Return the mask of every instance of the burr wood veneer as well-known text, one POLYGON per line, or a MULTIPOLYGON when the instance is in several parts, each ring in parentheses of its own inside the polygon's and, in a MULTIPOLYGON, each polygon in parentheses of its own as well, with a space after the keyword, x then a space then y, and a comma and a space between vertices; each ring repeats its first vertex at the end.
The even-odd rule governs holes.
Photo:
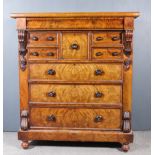
POLYGON ((10 16, 16 18, 18 35, 19 51, 19 68, 20 90, 20 115, 21 127, 18 133, 18 137, 22 142, 22 148, 28 148, 29 144, 28 142, 32 140, 84 141, 103 142, 118 142, 122 144, 122 151, 128 151, 129 147, 129 143, 133 143, 133 133, 131 128, 132 86, 132 65, 133 49, 132 45, 134 24, 134 18, 138 17, 140 13, 134 12, 100 12, 96 13, 15 13, 10 16))

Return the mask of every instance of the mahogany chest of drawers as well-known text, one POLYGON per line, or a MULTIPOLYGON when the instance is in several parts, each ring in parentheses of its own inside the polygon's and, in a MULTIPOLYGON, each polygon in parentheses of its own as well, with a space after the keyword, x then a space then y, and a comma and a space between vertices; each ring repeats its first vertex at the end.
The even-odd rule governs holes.
POLYGON ((35 140, 80 141, 107 142, 118 142, 122 144, 122 150, 126 152, 129 148, 128 144, 133 142, 133 133, 131 129, 132 74, 133 50, 132 44, 134 24, 134 19, 139 16, 138 12, 102 12, 98 13, 15 13, 10 16, 16 18, 17 24, 19 49, 19 68, 20 90, 20 130, 17 137, 22 141, 22 148, 28 148, 28 141, 35 140))

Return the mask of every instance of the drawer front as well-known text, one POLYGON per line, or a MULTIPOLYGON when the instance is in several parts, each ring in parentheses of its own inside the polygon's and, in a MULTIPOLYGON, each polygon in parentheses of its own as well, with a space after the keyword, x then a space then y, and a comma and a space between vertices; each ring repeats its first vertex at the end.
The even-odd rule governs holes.
POLYGON ((70 128, 96 128, 112 130, 116 129, 119 130, 121 129, 121 113, 120 109, 94 109, 70 108, 31 108, 30 122, 30 126, 31 128, 36 127, 48 127, 55 128, 53 127, 70 128))
POLYGON ((76 85, 70 84, 72 85, 66 84, 61 85, 59 84, 31 84, 30 87, 30 101, 33 102, 55 102, 74 103, 107 103, 111 104, 115 103, 116 104, 120 104, 122 101, 122 86, 120 85, 76 85))
POLYGON ((113 48, 93 48, 92 51, 92 59, 123 59, 123 54, 121 49, 113 48))
POLYGON ((31 60, 36 60, 49 59, 49 60, 53 59, 57 59, 57 53, 58 49, 54 48, 29 48, 28 51, 28 59, 31 60))
POLYGON ((91 128, 108 129, 106 130, 110 129, 114 130, 115 129, 120 130, 121 128, 121 113, 120 109, 92 109, 66 108, 31 108, 30 121, 30 127, 47 127, 52 128, 56 127, 69 128, 91 128))
POLYGON ((30 31, 29 34, 28 46, 50 46, 57 45, 58 43, 58 33, 51 31, 53 32, 49 31, 30 31))
POLYGON ((94 32, 92 36, 92 40, 93 44, 103 44, 107 43, 108 45, 108 43, 113 44, 121 44, 122 38, 121 32, 94 32))
POLYGON ((63 33, 62 36, 62 55, 61 59, 87 59, 88 57, 88 37, 87 33, 63 33))
POLYGON ((120 63, 115 64, 113 63, 102 64, 98 63, 100 64, 30 64, 30 79, 37 80, 42 79, 47 80, 51 80, 70 81, 92 81, 115 80, 122 80, 122 64, 120 63))
POLYGON ((81 18, 82 17, 78 18, 73 17, 65 18, 59 17, 52 19, 52 18, 48 20, 45 18, 36 18, 34 21, 32 18, 28 18, 27 21, 27 28, 30 29, 45 29, 62 30, 66 29, 68 30, 70 29, 79 30, 102 29, 102 30, 109 29, 123 29, 124 27, 124 18, 118 17, 120 18, 116 18, 110 17, 112 18, 106 17, 102 18, 104 17, 97 18, 99 17, 85 18, 87 17, 81 18))

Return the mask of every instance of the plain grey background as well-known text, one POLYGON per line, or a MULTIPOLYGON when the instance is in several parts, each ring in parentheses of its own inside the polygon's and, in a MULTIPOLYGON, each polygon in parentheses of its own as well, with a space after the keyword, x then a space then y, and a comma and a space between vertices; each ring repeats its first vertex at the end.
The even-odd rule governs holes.
POLYGON ((17 38, 16 25, 15 20, 10 18, 10 13, 15 12, 90 12, 123 11, 139 11, 141 14, 141 16, 135 20, 134 46, 134 60, 133 83, 133 111, 132 115, 133 129, 136 130, 150 130, 151 124, 151 94, 151 48, 150 50, 151 42, 151 30, 150 22, 151 24, 150 16, 151 16, 150 12, 151 8, 150 7, 151 3, 150 0, 84 0, 33 0, 4 0, 4 107, 4 131, 17 131, 19 128, 19 99, 18 68, 17 55, 18 51, 17 38))

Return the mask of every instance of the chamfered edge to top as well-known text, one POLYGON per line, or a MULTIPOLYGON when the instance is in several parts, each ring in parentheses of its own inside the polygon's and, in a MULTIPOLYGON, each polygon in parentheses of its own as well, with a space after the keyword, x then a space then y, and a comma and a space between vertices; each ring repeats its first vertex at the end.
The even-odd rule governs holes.
POLYGON ((44 13, 44 12, 42 13, 11 13, 11 18, 40 18, 44 17, 49 18, 59 17, 57 18, 65 17, 63 18, 68 17, 111 17, 109 16, 118 17, 133 17, 135 18, 139 16, 141 14, 138 12, 48 12, 44 13))

